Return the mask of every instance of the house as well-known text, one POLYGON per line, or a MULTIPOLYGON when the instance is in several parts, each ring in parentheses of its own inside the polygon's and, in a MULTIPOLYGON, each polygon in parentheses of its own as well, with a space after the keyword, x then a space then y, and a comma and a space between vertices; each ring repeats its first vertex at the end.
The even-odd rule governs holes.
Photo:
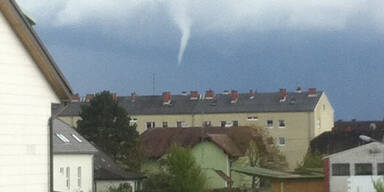
POLYGON ((71 89, 61 72, 31 26, 31 20, 24 15, 14 0, 0 0, 0 7, 0 109, 0 171, 0 191, 15 192, 25 191, 32 192, 45 192, 52 191, 52 163, 50 131, 51 103, 67 103, 71 101, 72 93, 71 89))
POLYGON ((244 167, 240 168, 232 168, 233 171, 246 175, 253 176, 267 180, 269 180, 271 184, 271 191, 276 192, 305 192, 309 191, 314 192, 324 192, 324 175, 320 172, 315 171, 306 173, 305 174, 301 173, 286 172, 257 167, 244 167))
POLYGON ((154 174, 159 173, 162 169, 162 162, 166 157, 166 155, 172 145, 175 144, 184 147, 191 148, 194 157, 197 163, 202 169, 207 179, 206 182, 208 188, 222 188, 227 187, 230 181, 226 178, 230 176, 230 164, 237 157, 241 155, 241 153, 237 147, 227 135, 223 134, 219 134, 203 133, 204 129, 196 128, 156 128, 145 131, 141 136, 140 139, 144 156, 149 160, 143 163, 142 168, 143 172, 149 174, 154 174))
POLYGON ((325 189, 326 192, 368 192, 375 191, 373 187, 373 181, 381 178, 384 173, 384 143, 373 142, 368 144, 360 146, 326 156, 324 159, 324 172, 326 184, 325 189))
MULTIPOLYGON (((302 91, 299 87, 295 92, 289 92, 285 89, 281 89, 277 92, 267 93, 258 93, 252 90, 247 93, 241 93, 234 91, 215 94, 213 90, 207 90, 204 95, 196 91, 192 91, 188 95, 185 91, 180 95, 173 95, 169 92, 165 92, 161 95, 140 96, 133 92, 131 96, 122 96, 116 97, 120 106, 124 107, 132 118, 132 123, 136 123, 138 132, 142 133, 148 129, 162 127, 195 127, 206 126, 219 127, 256 126, 266 128, 274 138, 279 145, 281 150, 286 157, 290 168, 293 169, 301 162, 308 148, 311 139, 324 132, 332 129, 334 121, 334 111, 325 93, 312 88, 307 91, 302 91)), ((76 127, 82 105, 86 104, 93 96, 88 94, 87 97, 71 104, 61 115, 60 118, 76 127)))
POLYGON ((67 124, 60 120, 56 119, 53 122, 53 129, 52 133, 53 141, 53 185, 55 191, 66 192, 78 191, 79 192, 86 192, 93 191, 93 182, 94 178, 93 174, 94 170, 94 156, 98 151, 97 149, 67 124))
POLYGON ((94 161, 95 170, 94 172, 95 188, 95 192, 106 192, 111 187, 118 187, 120 184, 129 183, 132 188, 132 191, 134 192, 141 189, 142 185, 142 182, 146 177, 138 173, 130 172, 124 170, 118 165, 106 154, 99 149, 95 156, 94 161))
POLYGON ((356 147, 366 143, 359 138, 360 135, 365 135, 380 141, 383 139, 384 133, 384 121, 358 121, 354 120, 352 121, 336 121, 334 126, 331 131, 327 131, 323 133, 312 139, 310 144, 312 153, 315 152, 326 155, 335 153, 356 147))

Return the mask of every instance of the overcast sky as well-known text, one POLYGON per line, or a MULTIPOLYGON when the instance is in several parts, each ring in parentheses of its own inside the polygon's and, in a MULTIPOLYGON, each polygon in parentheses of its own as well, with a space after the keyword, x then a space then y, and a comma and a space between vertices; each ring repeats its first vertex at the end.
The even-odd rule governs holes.
POLYGON ((384 1, 380 0, 214 0, 82 0, 18 0, 19 3, 36 22, 35 28, 69 81, 75 92, 83 94, 105 90, 110 90, 121 95, 129 95, 134 91, 142 95, 152 94, 153 86, 153 73, 155 77, 155 92, 160 95, 163 90, 178 94, 182 91, 214 89, 216 93, 233 89, 243 92, 254 89, 260 92, 269 92, 284 88, 293 91, 298 83, 305 89, 312 87, 325 91, 335 109, 335 119, 382 120, 384 117, 384 53, 384 1))

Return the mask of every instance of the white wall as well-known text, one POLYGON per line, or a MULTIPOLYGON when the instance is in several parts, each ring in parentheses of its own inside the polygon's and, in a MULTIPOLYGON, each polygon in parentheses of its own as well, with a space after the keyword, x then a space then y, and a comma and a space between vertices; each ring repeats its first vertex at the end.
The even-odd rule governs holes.
POLYGON ((44 192, 48 191, 49 186, 49 158, 48 121, 51 114, 51 103, 59 103, 59 100, 41 72, 10 27, 2 14, 0 12, 0 191, 9 192, 44 192))
POLYGON ((54 176, 53 183, 55 191, 66 192, 78 192, 82 191, 84 192, 88 192, 92 191, 93 185, 93 155, 82 154, 76 155, 66 154, 60 155, 54 154, 53 161, 53 170, 54 176), (67 166, 70 169, 69 174, 70 187, 68 188, 66 185, 66 176, 67 166), (78 186, 78 167, 81 167, 81 187, 78 186), (59 171, 62 169, 62 172, 59 171))
MULTIPOLYGON (((355 176, 355 163, 371 163, 373 170, 373 175, 377 175, 377 163, 384 163, 384 145, 377 143, 372 143, 363 146, 335 154, 329 157, 330 188, 330 192, 344 192, 348 191, 349 187, 349 183, 350 177, 363 178, 360 176, 355 176), (350 176, 332 176, 332 163, 349 163, 350 169, 350 176)), ((370 176, 362 176, 364 177, 372 178, 370 176)))
POLYGON ((374 192, 375 190, 373 185, 373 181, 376 181, 380 179, 382 181, 383 177, 381 176, 353 176, 348 178, 348 192, 374 192))
POLYGON ((110 186, 111 187, 117 187, 121 184, 125 183, 129 183, 131 186, 134 192, 135 190, 136 192, 135 185, 135 181, 96 181, 96 192, 107 192, 110 186))

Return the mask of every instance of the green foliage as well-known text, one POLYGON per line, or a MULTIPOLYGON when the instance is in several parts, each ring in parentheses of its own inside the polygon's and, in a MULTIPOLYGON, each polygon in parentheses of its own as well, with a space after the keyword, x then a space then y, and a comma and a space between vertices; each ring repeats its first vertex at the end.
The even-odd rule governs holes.
POLYGON ((87 139, 93 142, 125 168, 134 170, 138 170, 140 161, 138 142, 138 133, 136 130, 136 125, 132 126, 130 124, 130 119, 125 109, 119 106, 117 102, 113 98, 111 93, 107 91, 99 93, 90 101, 90 105, 82 105, 82 111, 80 115, 82 120, 78 120, 78 131, 87 139))
POLYGON ((381 178, 377 180, 376 181, 372 180, 374 187, 376 191, 377 192, 384 192, 384 179, 382 178, 381 178))
POLYGON ((140 192, 169 192, 170 190, 170 183, 169 185, 170 178, 169 174, 165 173, 162 173, 158 174, 151 175, 144 181, 143 186, 143 190, 140 192))
POLYGON ((306 170, 317 169, 323 168, 324 163, 322 158, 324 157, 319 153, 317 152, 312 152, 309 149, 303 160, 296 170, 296 171, 301 172, 306 172, 306 170))
POLYGON ((205 177, 202 172, 201 168, 197 165, 190 149, 188 149, 174 145, 171 147, 170 152, 167 157, 167 161, 169 176, 170 192, 200 192, 204 191, 205 181, 205 177))
POLYGON ((109 187, 108 192, 132 192, 132 188, 129 183, 122 183, 124 184, 120 184, 117 188, 115 187, 109 187))

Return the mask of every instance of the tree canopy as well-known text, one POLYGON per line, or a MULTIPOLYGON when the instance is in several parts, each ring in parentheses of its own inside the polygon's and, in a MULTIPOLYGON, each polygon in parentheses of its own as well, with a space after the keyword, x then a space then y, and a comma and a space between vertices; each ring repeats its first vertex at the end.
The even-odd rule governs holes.
POLYGON ((102 150, 108 154, 127 169, 136 170, 139 168, 139 162, 137 158, 139 157, 138 142, 138 133, 136 130, 136 125, 130 125, 130 119, 125 109, 119 106, 117 101, 113 99, 112 94, 108 91, 104 91, 100 93, 97 93, 93 99, 91 99, 89 105, 81 105, 82 109, 80 115, 81 119, 78 123, 78 132, 86 138, 94 143, 102 150))

